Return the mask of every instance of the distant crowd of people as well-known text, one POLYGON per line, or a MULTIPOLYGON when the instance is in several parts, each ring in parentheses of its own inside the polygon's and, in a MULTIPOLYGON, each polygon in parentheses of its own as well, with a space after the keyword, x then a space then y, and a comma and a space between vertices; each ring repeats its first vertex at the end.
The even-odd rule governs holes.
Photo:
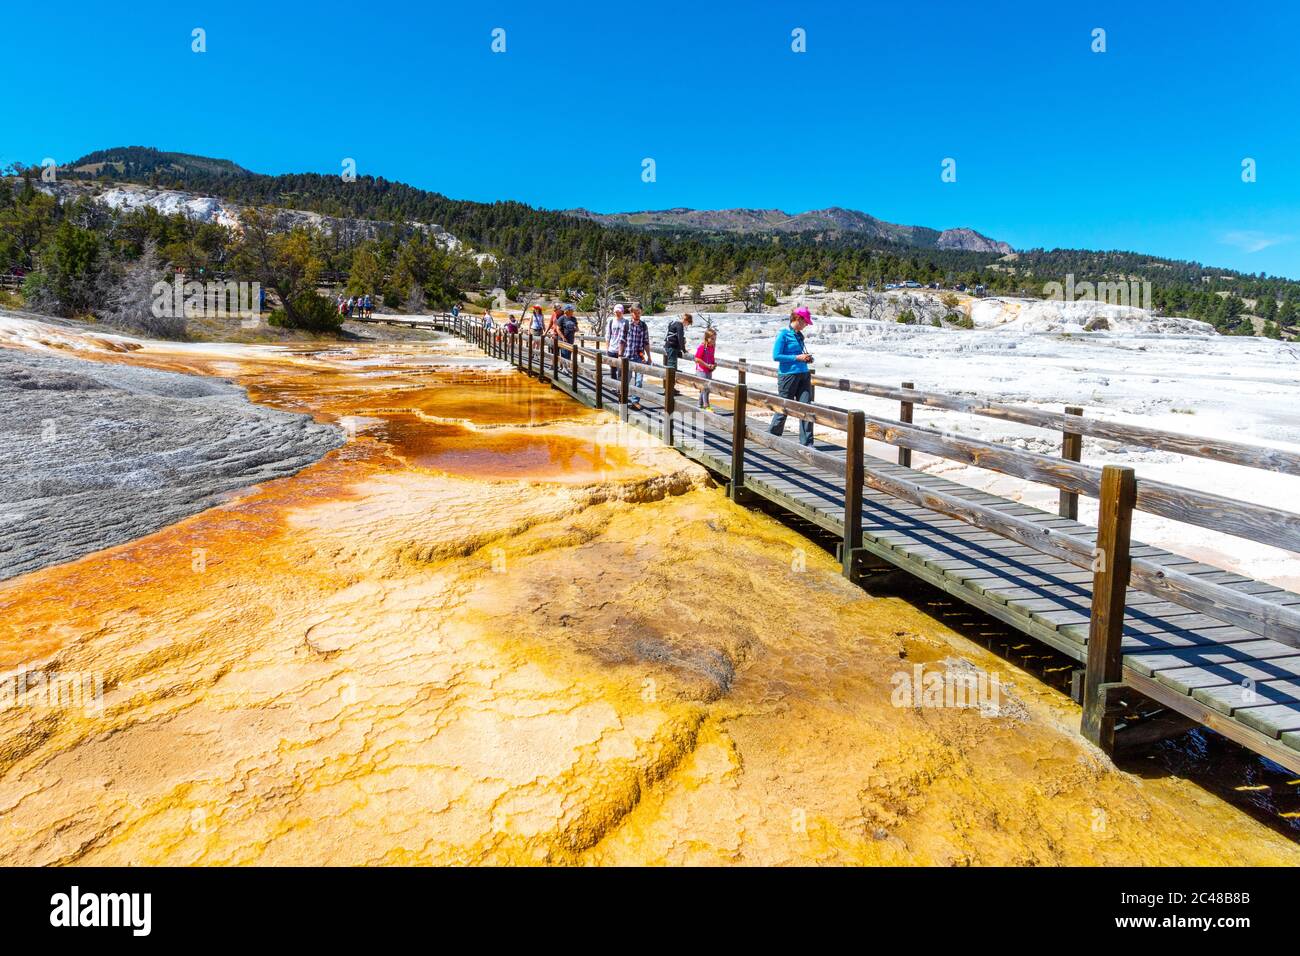
MULTIPOLYGON (((810 404, 813 399, 812 369, 813 357, 807 350, 804 332, 814 321, 806 306, 792 309, 787 323, 778 333, 773 344, 772 357, 778 366, 778 394, 788 400, 810 404)), ((605 355, 612 360, 625 358, 640 365, 653 365, 648 328, 643 320, 641 307, 616 304, 606 331, 605 355)), ((490 333, 516 334, 522 331, 559 339, 570 345, 575 343, 579 325, 573 306, 556 304, 548 318, 542 306, 536 304, 519 318, 509 313, 504 325, 498 326, 490 311, 483 315, 483 328, 490 333)), ((690 354, 687 334, 694 324, 693 315, 687 313, 669 321, 663 344, 664 367, 678 368, 678 361, 690 354)), ((710 381, 717 367, 716 350, 717 330, 709 326, 693 353, 696 375, 710 381)), ((780 436, 784 433, 787 415, 777 412, 770 423, 769 433, 780 436)), ((808 447, 813 444, 813 423, 800 421, 800 443, 808 447)), ((709 386, 705 383, 699 390, 698 404, 701 409, 712 412, 709 386)), ((630 384, 638 389, 644 388, 644 373, 634 369, 630 374, 630 384)), ((640 398, 633 394, 629 401, 629 409, 640 410, 640 398)), ((610 364, 612 379, 618 380, 619 364, 615 361, 610 364)))
POLYGON ((368 293, 363 295, 345 297, 341 294, 336 296, 335 307, 340 316, 346 318, 373 318, 373 300, 371 295, 368 293))

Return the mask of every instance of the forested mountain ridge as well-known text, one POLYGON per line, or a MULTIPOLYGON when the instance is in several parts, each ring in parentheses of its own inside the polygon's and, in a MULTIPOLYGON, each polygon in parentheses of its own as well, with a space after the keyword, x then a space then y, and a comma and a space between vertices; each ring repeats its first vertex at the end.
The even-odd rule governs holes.
POLYGON ((990 239, 970 228, 937 230, 932 228, 891 223, 859 211, 836 207, 793 214, 777 209, 733 209, 707 210, 676 208, 663 210, 605 214, 579 208, 564 211, 569 214, 595 221, 608 226, 691 231, 706 233, 732 233, 744 235, 815 233, 826 239, 858 234, 868 238, 921 248, 946 248, 1002 254, 1014 252, 1009 244, 990 239))
MULTIPOLYGON (((602 223, 588 214, 540 209, 513 200, 485 203, 461 200, 380 177, 301 174, 268 175, 248 171, 234 162, 137 146, 100 150, 56 170, 60 180, 102 184, 131 183, 226 199, 250 208, 304 210, 335 218, 439 225, 476 250, 492 254, 477 266, 458 261, 429 269, 394 271, 401 250, 397 241, 368 246, 356 233, 312 242, 324 269, 348 272, 360 250, 405 283, 415 274, 432 300, 473 285, 589 293, 604 280, 647 302, 661 301, 680 287, 724 282, 737 291, 751 288, 761 278, 778 290, 815 278, 837 290, 909 280, 925 283, 984 285, 990 293, 1042 296, 1051 282, 1149 282, 1154 309, 1213 322, 1223 331, 1250 332, 1254 327, 1242 317, 1251 308, 1267 320, 1291 323, 1300 304, 1300 281, 1221 269, 1129 251, 1037 249, 1009 253, 947 247, 968 242, 941 243, 942 233, 917 227, 895 227, 862 213, 833 208, 810 214, 815 231, 736 231, 670 225, 666 222, 602 223), (892 229, 903 229, 924 245, 908 244, 892 229)), ((182 220, 148 226, 171 261, 181 252, 189 268, 218 267, 237 236, 221 241, 182 220)), ((7 232, 0 222, 0 272, 36 268, 38 247, 30 222, 7 232)), ((31 202, 15 205, 0 192, 0 217, 38 216, 31 202)), ((40 168, 13 169, 13 173, 40 183, 40 168)), ((142 246, 135 240, 118 244, 118 253, 128 257, 142 246)), ((410 290, 390 288, 390 298, 404 301, 410 290)), ((95 216, 82 215, 77 224, 97 228, 95 216)))

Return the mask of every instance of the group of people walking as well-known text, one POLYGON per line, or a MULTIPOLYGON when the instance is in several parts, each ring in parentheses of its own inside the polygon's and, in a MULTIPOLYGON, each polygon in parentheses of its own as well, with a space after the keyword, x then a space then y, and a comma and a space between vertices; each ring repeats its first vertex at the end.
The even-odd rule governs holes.
MULTIPOLYGON (((545 317, 542 306, 536 305, 526 311, 522 321, 512 313, 508 313, 506 321, 500 328, 503 333, 514 334, 523 330, 523 323, 527 322, 527 330, 533 334, 559 338, 571 345, 575 343, 579 327, 574 305, 555 305, 549 319, 545 317)), ((495 332, 498 327, 491 311, 485 311, 483 318, 483 328, 489 332, 495 332)))
MULTIPOLYGON (((783 399, 811 404, 813 398, 812 370, 813 356, 807 350, 804 332, 814 321, 806 306, 793 309, 785 327, 780 330, 773 344, 772 358, 778 365, 778 393, 783 399)), ((647 330, 639 307, 632 307, 630 316, 625 316, 623 306, 617 305, 609 330, 606 353, 611 358, 627 358, 641 364, 651 364, 647 330)), ((688 313, 669 322, 663 346, 664 366, 677 369, 679 360, 688 354, 687 331, 693 326, 693 316, 688 313)), ((717 367, 716 350, 717 330, 709 326, 694 353, 696 375, 710 381, 717 367)), ((800 443, 807 446, 813 445, 813 422, 800 420, 800 443)), ((784 433, 787 417, 786 413, 776 413, 771 422, 768 432, 778 436, 784 433)), ((708 383, 699 388, 699 408, 713 412, 708 383)), ((643 373, 632 372, 632 385, 643 388, 643 373)), ((640 409, 639 400, 633 395, 628 407, 640 409)))
MULTIPOLYGON (((806 306, 793 309, 787 323, 778 333, 773 344, 772 357, 778 366, 778 393, 782 398, 807 404, 813 401, 812 367, 813 357, 807 350, 804 332, 814 321, 806 306)), ((617 303, 608 327, 605 354, 611 361, 625 358, 639 365, 653 365, 648 328, 637 305, 628 309, 617 303)), ((499 331, 508 334, 528 331, 536 335, 557 338, 572 346, 576 341, 578 323, 573 306, 556 305, 548 319, 541 305, 526 311, 522 323, 511 313, 499 331)), ((664 367, 678 369, 678 361, 690 354, 687 334, 694 324, 693 315, 687 313, 669 322, 663 345, 664 367)), ((696 376, 711 381, 717 367, 716 350, 717 330, 709 326, 693 354, 696 376)), ((813 445, 813 422, 801 419, 799 427, 801 445, 813 445)), ((768 432, 778 436, 784 433, 787 415, 779 412, 772 417, 768 432)), ((712 412, 708 381, 699 388, 699 408, 712 412)), ((644 372, 634 368, 630 373, 630 384, 638 389, 644 388, 644 372)), ((483 328, 491 334, 499 329, 490 311, 484 313, 483 328)), ((631 395, 629 409, 641 410, 639 396, 631 395)), ((615 381, 619 375, 619 362, 610 361, 611 375, 615 381)))
POLYGON ((335 306, 338 314, 346 318, 373 318, 373 300, 370 294, 345 297, 341 293, 336 296, 335 306))
MULTIPOLYGON (((616 305, 608 330, 606 354, 611 359, 625 358, 640 364, 652 364, 649 342, 649 333, 639 306, 633 306, 628 314, 621 304, 616 305)), ((687 312, 678 319, 670 320, 663 349, 665 367, 678 368, 678 361, 688 353, 686 332, 693 324, 693 316, 687 312)), ((696 374, 705 379, 712 379, 717 366, 715 356, 716 330, 710 327, 705 330, 704 339, 694 352, 696 374)), ((712 411, 709 388, 706 383, 699 391, 698 403, 700 408, 712 411)), ((631 384, 638 389, 643 387, 644 373, 634 370, 631 374, 631 384)), ((639 398, 633 395, 628 406, 634 410, 640 409, 639 398)), ((613 365, 613 375, 617 378, 619 366, 613 365)))

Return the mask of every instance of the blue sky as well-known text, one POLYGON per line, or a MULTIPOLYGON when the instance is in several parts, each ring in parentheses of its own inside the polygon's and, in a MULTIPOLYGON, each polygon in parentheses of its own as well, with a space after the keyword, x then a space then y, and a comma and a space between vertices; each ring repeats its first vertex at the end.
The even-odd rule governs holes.
POLYGON ((1196 0, 1173 2, 703 3, 662 0, 646 3, 141 3, 13 4, 0 37, 0 83, 24 112, 0 133, 0 161, 71 160, 98 147, 144 145, 229 158, 257 172, 340 171, 343 157, 356 158, 358 170, 472 200, 516 199, 548 207, 619 211, 673 207, 856 208, 891 221, 942 227, 967 225, 1016 245, 1129 249, 1300 278, 1300 3, 1264 2, 1235 7, 1196 0), (1257 163, 1257 182, 1242 183, 1241 162, 1249 156, 1257 163), (207 30, 207 53, 191 52, 193 28, 207 30), (492 29, 506 30, 506 53, 491 52, 492 29), (1106 30, 1106 53, 1091 52, 1093 28, 1106 30), (793 29, 806 30, 807 53, 791 51, 793 29), (956 160, 957 182, 941 182, 943 159, 956 160), (655 159, 657 182, 642 182, 642 159, 655 159))

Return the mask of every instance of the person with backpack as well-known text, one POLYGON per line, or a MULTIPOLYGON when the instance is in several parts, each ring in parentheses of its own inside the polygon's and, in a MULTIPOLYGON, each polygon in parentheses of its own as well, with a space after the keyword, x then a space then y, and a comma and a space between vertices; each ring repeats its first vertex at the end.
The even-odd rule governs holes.
POLYGON ((675 319, 669 322, 664 343, 664 367, 677 369, 678 359, 685 355, 687 350, 686 329, 693 324, 693 319, 690 313, 685 313, 680 320, 675 319))
MULTIPOLYGON (((805 306, 792 310, 788 325, 779 332, 774 342, 772 357, 778 364, 778 394, 785 399, 811 404, 813 398, 812 374, 810 366, 814 359, 806 349, 803 330, 812 324, 811 314, 805 306)), ((813 422, 800 420, 800 443, 805 446, 813 446, 813 422)), ((786 413, 776 413, 772 419, 768 433, 778 436, 783 434, 787 417, 786 413)))
POLYGON ((686 329, 693 324, 693 316, 689 313, 685 313, 680 320, 675 319, 669 322, 664 342, 664 366, 676 369, 678 359, 685 355, 687 350, 686 329))

